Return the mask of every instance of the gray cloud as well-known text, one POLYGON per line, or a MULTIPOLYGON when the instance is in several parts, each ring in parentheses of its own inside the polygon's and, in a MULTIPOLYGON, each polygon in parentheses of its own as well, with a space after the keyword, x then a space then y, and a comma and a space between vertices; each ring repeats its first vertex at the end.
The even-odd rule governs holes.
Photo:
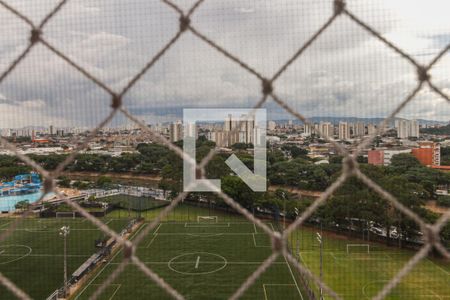
MULTIPOLYGON (((306 116, 350 116, 375 117, 386 116, 414 87, 416 74, 411 65, 346 18, 342 16, 276 81, 275 91, 292 106, 306 116)), ((44 30, 45 38, 98 78, 116 90, 120 90, 171 38, 178 30, 178 16, 168 7, 158 1, 81 0, 69 2, 44 30)), ((125 105, 135 114, 151 123, 177 117, 183 107, 251 107, 260 99, 260 81, 191 34, 187 32, 167 53, 136 85, 126 96, 125 105)), ((307 0, 303 1, 235 0, 226 1, 206 0, 192 18, 193 25, 206 35, 269 78, 330 16, 332 7, 329 1, 307 0)), ((109 113, 109 96, 86 78, 42 46, 38 46, 0 86, 0 116, 0 128, 25 125, 58 124, 94 126, 109 113)), ((348 2, 350 9, 421 62, 428 62, 442 48, 450 42, 450 22, 439 13, 449 7, 446 1, 430 0, 434 9, 430 18, 423 18, 415 25, 410 23, 422 9, 420 1, 401 7, 389 0, 377 2, 376 6, 369 0, 348 2)), ((27 45, 28 27, 4 9, 0 9, 0 73, 27 45)), ((450 113, 450 106, 433 93, 424 92, 403 111, 401 116, 447 120, 450 113)), ((37 23, 57 2, 48 0, 30 4, 19 0, 8 0, 9 2, 37 23)), ((431 73, 437 85, 449 93, 450 60, 447 55, 431 73)), ((269 116, 287 117, 277 105, 269 103, 269 116)), ((178 5, 188 8, 194 1, 179 0, 178 5)), ((123 123, 125 118, 118 116, 113 123, 123 123)))

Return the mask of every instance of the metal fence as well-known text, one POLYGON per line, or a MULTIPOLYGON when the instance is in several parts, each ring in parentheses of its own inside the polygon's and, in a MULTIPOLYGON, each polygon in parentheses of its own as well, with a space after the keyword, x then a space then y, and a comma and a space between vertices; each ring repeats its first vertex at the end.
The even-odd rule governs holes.
MULTIPOLYGON (((35 169, 45 178, 44 187, 46 192, 53 191, 67 203, 104 232, 114 238, 123 247, 124 257, 122 261, 90 298, 95 299, 118 277, 128 264, 133 264, 171 296, 176 299, 185 299, 182 295, 135 255, 135 248, 158 224, 189 193, 183 192, 161 211, 160 215, 138 234, 132 242, 124 239, 99 220, 91 215, 76 203, 69 200, 56 188, 55 181, 67 165, 73 161, 78 153, 85 148, 102 127, 109 123, 116 114, 120 113, 140 126, 141 130, 162 144, 190 163, 195 163, 195 159, 185 155, 181 149, 169 142, 166 138, 150 129, 122 106, 122 99, 145 74, 150 71, 156 62, 162 59, 183 34, 190 31, 200 43, 205 43, 261 81, 261 97, 254 109, 258 108, 271 99, 293 116, 308 125, 308 120, 284 101, 276 92, 276 82, 290 66, 296 60, 339 18, 348 18, 372 36, 412 65, 417 73, 417 82, 415 87, 378 127, 376 132, 361 142, 352 155, 346 149, 334 140, 328 139, 344 157, 342 174, 326 191, 291 224, 281 233, 274 231, 227 195, 220 191, 216 192, 225 202, 252 222, 270 236, 272 241, 272 253, 242 284, 228 299, 238 299, 280 255, 284 256, 298 271, 319 286, 326 294, 335 299, 342 298, 302 264, 287 250, 287 238, 297 228, 351 176, 355 176, 387 201, 398 210, 416 222, 424 234, 425 243, 415 254, 379 292, 373 299, 382 299, 434 248, 446 258, 450 258, 450 253, 441 245, 439 235, 440 231, 450 218, 450 210, 446 211, 434 224, 428 224, 416 214, 360 171, 356 158, 361 151, 369 145, 376 136, 382 133, 388 123, 426 86, 433 92, 450 102, 450 96, 433 84, 430 71, 442 58, 450 48, 450 44, 443 49, 426 65, 420 64, 409 54, 384 37, 364 21, 352 13, 346 6, 345 0, 335 0, 330 2, 334 9, 326 22, 270 77, 265 77, 257 70, 199 31, 194 24, 194 13, 206 0, 198 0, 189 10, 184 11, 177 5, 169 0, 161 0, 178 14, 179 29, 176 33, 121 90, 117 91, 105 84, 49 42, 43 34, 47 24, 64 6, 70 0, 61 0, 43 19, 40 23, 36 24, 15 8, 1 0, 0 6, 14 14, 29 26, 29 42, 27 46, 0 75, 0 85, 29 54, 37 44, 42 45, 109 94, 111 98, 111 113, 90 134, 84 142, 76 147, 72 153, 53 171, 48 171, 32 160, 18 151, 15 146, 0 138, 1 144, 25 163, 35 169)), ((19 286, 0 273, 0 282, 20 299, 32 299, 19 286)), ((11 234, 24 218, 18 218, 0 236, 0 243, 11 234)), ((197 167, 205 177, 205 167, 215 154, 213 149, 197 167)))

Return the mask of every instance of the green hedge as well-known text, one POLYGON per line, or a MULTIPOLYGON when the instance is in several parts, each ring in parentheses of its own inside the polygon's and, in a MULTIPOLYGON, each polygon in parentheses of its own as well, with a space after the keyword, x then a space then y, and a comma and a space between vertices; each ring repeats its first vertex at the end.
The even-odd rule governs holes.
POLYGON ((450 196, 440 195, 437 199, 437 203, 439 206, 450 207, 450 196))

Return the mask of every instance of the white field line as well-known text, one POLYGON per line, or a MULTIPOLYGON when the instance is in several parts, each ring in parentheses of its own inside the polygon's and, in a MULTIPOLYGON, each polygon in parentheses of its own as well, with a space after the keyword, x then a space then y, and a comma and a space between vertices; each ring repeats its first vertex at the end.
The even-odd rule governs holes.
POLYGON ((199 269, 198 268, 200 261, 200 256, 197 256, 197 259, 195 265, 195 269, 199 269))
POLYGON ((10 224, 12 223, 10 222, 8 222, 2 225, 0 225, 0 228, 6 227, 10 224))
POLYGON ((255 235, 253 232, 252 237, 253 235, 254 246, 257 247, 262 247, 266 248, 269 247, 269 248, 272 246, 261 246, 257 245, 255 235))
POLYGON ((253 223, 254 229, 255 232, 253 233, 258 233, 257 230, 256 225, 257 224, 253 223))
POLYGON ((186 222, 184 227, 189 228, 218 228, 222 227, 226 228, 230 227, 230 223, 218 224, 203 224, 203 225, 195 223, 188 223, 186 222), (196 224, 198 225, 195 225, 196 224))
POLYGON ((284 258, 291 275, 296 287, 299 294, 302 300, 304 300, 303 296, 298 285, 292 270, 285 256, 283 255, 284 258))
MULTIPOLYGON (((237 261, 233 262, 227 261, 227 265, 260 265, 262 264, 261 260, 260 262, 253 262, 237 261)), ((156 265, 166 265, 169 263, 166 261, 144 261, 143 263, 151 265, 153 264, 156 265)), ((197 262, 192 260, 193 261, 185 261, 173 262, 171 263, 176 265, 179 264, 181 265, 184 264, 194 264, 197 262)), ((201 261, 202 264, 213 264, 211 265, 218 264, 223 264, 223 262, 217 261, 201 261)), ((285 262, 274 262, 273 265, 285 265, 285 262)), ((116 265, 121 263, 118 262, 113 262, 115 263, 111 263, 111 265, 116 265)), ((291 284, 294 285, 296 284, 291 284)))
POLYGON ((158 235, 158 233, 155 233, 153 237, 145 247, 145 248, 149 248, 158 235))
POLYGON ((154 233, 155 234, 156 234, 162 225, 162 223, 160 223, 156 229, 154 233))
POLYGON ((197 236, 204 235, 252 235, 255 233, 235 233, 217 232, 208 232, 195 233, 187 232, 181 232, 179 233, 158 233, 158 235, 162 236, 166 235, 170 236, 171 235, 199 235, 197 236))
POLYGON ((450 272, 446 270, 437 264, 435 263, 431 260, 427 258, 426 260, 428 260, 430 262, 439 269, 447 275, 450 276, 450 272))
POLYGON ((331 250, 329 253, 337 263, 338 259, 331 250))
POLYGON ((117 288, 115 290, 112 295, 109 299, 110 300, 112 300, 115 296, 118 290, 121 288, 122 284, 118 284, 117 288))
MULTIPOLYGON (((191 221, 189 222, 177 221, 179 222, 173 221, 167 222, 163 221, 164 224, 171 225, 182 225, 186 223, 197 224, 199 224, 195 221, 191 221)), ((223 224, 240 225, 253 225, 253 223, 249 222, 218 222, 217 224, 223 224)), ((216 223, 205 223, 208 224, 214 224, 216 223)), ((266 222, 264 223, 268 224, 270 223, 266 222)), ((120 220, 119 218, 118 220, 120 220)), ((146 224, 148 224, 147 222, 146 224)), ((205 224, 204 222, 203 224, 205 224)))
POLYGON ((263 284, 263 288, 265 300, 268 300, 267 293, 265 288, 265 284, 263 284))
MULTIPOLYGON (((75 300, 77 300, 86 290, 97 278, 111 263, 118 255, 118 254, 122 252, 122 249, 119 249, 116 253, 105 265, 89 282, 83 289, 75 298, 75 300)), ((145 224, 143 224, 135 233, 131 238, 130 236, 130 240, 136 236, 138 232, 140 232, 145 226, 145 224)))
MULTIPOLYGON (((60 257, 65 256, 62 254, 30 254, 25 256, 29 257, 60 257)), ((5 250, 1 251, 0 250, 0 255, 2 255, 4 257, 22 257, 25 255, 23 254, 1 254, 5 252, 5 250)), ((67 257, 86 257, 86 258, 90 256, 89 254, 87 255, 85 255, 67 254, 67 257)))
POLYGON ((266 286, 295 286, 295 284, 263 284, 263 288, 264 292, 265 300, 269 300, 268 296, 267 298, 266 286))

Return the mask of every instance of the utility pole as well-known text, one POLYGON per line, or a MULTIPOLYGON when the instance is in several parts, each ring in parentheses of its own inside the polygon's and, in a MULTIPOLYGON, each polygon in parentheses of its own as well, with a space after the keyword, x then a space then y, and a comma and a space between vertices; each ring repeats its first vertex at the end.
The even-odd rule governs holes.
POLYGON ((67 237, 70 232, 70 227, 68 226, 62 226, 60 230, 60 236, 62 236, 64 240, 64 297, 68 296, 67 295, 68 289, 67 291, 68 286, 67 277, 67 237))
MULTIPOLYGON (((319 241, 320 249, 320 281, 322 281, 323 275, 323 245, 322 236, 320 233, 316 232, 318 243, 319 241)), ((320 300, 323 300, 323 290, 321 286, 320 289, 320 300)))

